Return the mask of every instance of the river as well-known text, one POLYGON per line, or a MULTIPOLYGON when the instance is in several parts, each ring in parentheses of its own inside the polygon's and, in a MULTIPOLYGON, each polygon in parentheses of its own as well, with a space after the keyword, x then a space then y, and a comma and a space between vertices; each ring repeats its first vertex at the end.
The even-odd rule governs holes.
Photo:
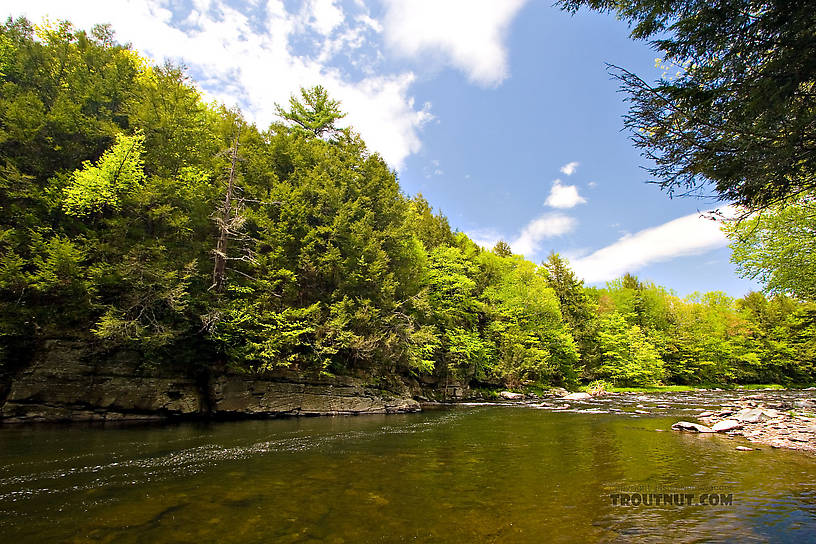
POLYGON ((4 542, 235 543, 526 542, 816 542, 816 458, 808 454, 765 447, 748 453, 734 450, 745 439, 671 432, 671 423, 730 394, 627 395, 567 407, 563 402, 544 409, 521 405, 464 406, 426 411, 421 414, 126 426, 7 426, 0 429, 0 531, 4 542), (687 496, 681 505, 654 502, 657 495, 687 496))

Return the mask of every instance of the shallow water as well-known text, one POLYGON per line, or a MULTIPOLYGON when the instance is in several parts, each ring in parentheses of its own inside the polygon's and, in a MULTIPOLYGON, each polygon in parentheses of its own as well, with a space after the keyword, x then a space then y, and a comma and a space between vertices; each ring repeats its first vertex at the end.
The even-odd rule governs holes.
POLYGON ((341 543, 388 542, 727 542, 816 542, 816 458, 802 453, 765 448, 745 453, 734 450, 743 440, 666 431, 678 417, 722 399, 727 393, 635 395, 547 409, 524 406, 473 406, 403 415, 178 424, 147 427, 41 426, 0 428, 0 531, 4 542, 241 542, 318 542, 341 543), (622 493, 693 493, 693 505, 615 506, 610 495, 622 493), (701 493, 732 494, 731 505, 699 505, 701 493), (634 415, 637 404, 651 413, 634 415))

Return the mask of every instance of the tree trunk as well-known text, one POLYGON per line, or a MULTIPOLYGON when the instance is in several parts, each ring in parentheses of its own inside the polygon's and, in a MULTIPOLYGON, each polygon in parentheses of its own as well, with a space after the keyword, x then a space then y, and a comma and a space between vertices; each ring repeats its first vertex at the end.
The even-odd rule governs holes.
POLYGON ((219 292, 223 290, 225 283, 225 273, 227 257, 227 247, 229 234, 229 230, 232 218, 232 204, 235 176, 235 171, 240 133, 240 125, 231 150, 231 157, 226 194, 221 215, 219 219, 219 236, 214 254, 215 254, 213 276, 213 283, 211 288, 219 292))

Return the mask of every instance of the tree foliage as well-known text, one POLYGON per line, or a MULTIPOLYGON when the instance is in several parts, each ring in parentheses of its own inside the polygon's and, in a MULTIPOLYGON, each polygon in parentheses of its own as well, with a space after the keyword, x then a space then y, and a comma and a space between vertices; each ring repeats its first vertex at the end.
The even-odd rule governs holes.
POLYGON ((310 88, 301 88, 299 99, 294 96, 290 97, 290 106, 287 110, 276 104, 276 111, 281 118, 292 123, 297 127, 311 133, 315 136, 320 137, 327 133, 332 134, 338 130, 334 123, 347 115, 340 110, 340 103, 329 98, 327 91, 321 85, 310 88))
POLYGON ((76 170, 64 192, 63 208, 68 215, 82 217, 107 210, 117 210, 121 205, 122 197, 143 183, 144 177, 142 156, 144 152, 144 136, 140 134, 129 136, 118 134, 114 146, 104 152, 100 159, 93 166, 90 161, 84 161, 81 169, 76 170))
POLYGON ((573 12, 584 6, 603 12, 612 12, 630 25, 632 38, 648 40, 661 55, 660 64, 666 72, 655 84, 623 68, 611 67, 628 95, 631 107, 624 123, 632 131, 634 142, 655 165, 648 168, 668 194, 712 194, 721 200, 738 203, 750 212, 764 208, 816 187, 816 41, 813 37, 816 26, 816 11, 807 0, 762 1, 752 0, 560 0, 561 7, 573 12))
POLYGON ((738 272, 745 277, 756 280, 763 284, 769 293, 790 295, 803 300, 816 301, 816 231, 816 198, 809 193, 796 199, 775 205, 740 221, 725 223, 723 228, 731 241, 732 255, 731 259, 737 266, 738 272))
POLYGON ((288 122, 260 129, 222 106, 205 103, 180 66, 154 66, 126 46, 117 44, 109 27, 75 31, 67 22, 38 28, 19 18, 0 26, 0 361, 2 374, 53 339, 81 339, 109 352, 132 349, 157 365, 183 364, 201 374, 228 367, 253 373, 281 367, 300 372, 350 373, 373 376, 414 375, 442 385, 457 382, 494 386, 519 386, 532 383, 573 386, 580 380, 606 379, 622 384, 813 380, 816 348, 816 309, 780 294, 770 299, 757 292, 738 302, 716 292, 685 299, 629 275, 600 289, 585 287, 557 254, 539 266, 514 254, 506 243, 487 251, 459 232, 421 196, 404 196, 394 172, 352 129, 337 130, 334 124, 343 114, 322 88, 304 89, 282 114, 288 122), (213 248, 220 255, 213 284, 213 248))

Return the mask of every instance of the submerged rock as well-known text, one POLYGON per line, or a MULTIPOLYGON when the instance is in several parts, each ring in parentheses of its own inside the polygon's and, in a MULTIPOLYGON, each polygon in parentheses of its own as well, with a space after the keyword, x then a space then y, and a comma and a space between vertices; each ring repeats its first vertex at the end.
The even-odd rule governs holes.
POLYGON ((695 432, 702 433, 712 433, 714 432, 711 428, 701 424, 684 421, 679 421, 672 425, 672 430, 685 431, 695 432))

